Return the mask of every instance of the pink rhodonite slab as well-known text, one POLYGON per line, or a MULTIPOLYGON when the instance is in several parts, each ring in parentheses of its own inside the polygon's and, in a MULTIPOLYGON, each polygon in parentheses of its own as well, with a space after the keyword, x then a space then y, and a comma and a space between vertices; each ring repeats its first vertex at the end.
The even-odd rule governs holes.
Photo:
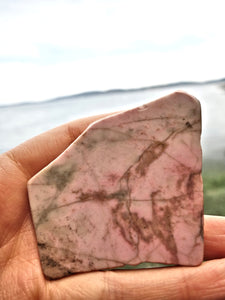
POLYGON ((127 265, 136 265, 142 262, 155 262, 167 264, 192 265, 201 264, 203 257, 203 230, 202 226, 203 210, 203 198, 201 174, 202 160, 200 143, 201 127, 201 114, 199 102, 193 97, 181 92, 177 92, 168 96, 140 107, 102 119, 92 124, 88 128, 66 151, 29 181, 28 185, 30 204, 35 227, 41 261, 44 273, 50 278, 59 278, 72 273, 117 267, 127 265))

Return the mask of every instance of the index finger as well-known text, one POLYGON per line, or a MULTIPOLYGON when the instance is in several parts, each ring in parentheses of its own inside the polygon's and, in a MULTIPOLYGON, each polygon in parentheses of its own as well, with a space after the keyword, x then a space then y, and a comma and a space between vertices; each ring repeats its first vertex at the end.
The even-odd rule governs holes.
POLYGON ((206 216, 208 215, 204 216, 204 259, 206 260, 218 258, 225 258, 225 219, 224 217, 214 216, 206 216))

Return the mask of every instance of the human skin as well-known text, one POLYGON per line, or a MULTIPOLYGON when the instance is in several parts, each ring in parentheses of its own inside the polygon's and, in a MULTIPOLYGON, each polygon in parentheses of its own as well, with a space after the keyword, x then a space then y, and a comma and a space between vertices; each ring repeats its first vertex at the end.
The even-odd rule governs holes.
POLYGON ((72 122, 51 130, 24 143, 0 156, 0 299, 106 299, 215 299, 225 299, 225 217, 205 216, 204 222, 205 262, 197 267, 171 267, 158 269, 142 270, 100 271, 74 275, 59 280, 49 281, 44 278, 41 268, 38 253, 36 240, 29 207, 27 192, 27 182, 30 178, 54 159, 63 151, 86 129, 89 124, 103 116, 101 115, 72 122))

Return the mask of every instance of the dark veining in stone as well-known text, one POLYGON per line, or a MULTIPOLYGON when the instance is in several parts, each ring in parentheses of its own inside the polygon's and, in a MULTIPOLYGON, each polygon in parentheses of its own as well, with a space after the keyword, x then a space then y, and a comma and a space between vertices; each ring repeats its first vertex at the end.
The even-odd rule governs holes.
POLYGON ((192 200, 193 198, 194 200, 194 194, 196 182, 197 181, 199 180, 200 172, 196 172, 194 173, 190 173, 188 178, 187 185, 187 192, 192 200))
POLYGON ((62 165, 55 165, 57 166, 52 166, 45 175, 46 177, 46 184, 49 185, 55 185, 59 191, 62 191, 69 182, 71 182, 73 175, 75 171, 75 165, 70 166, 62 165))
POLYGON ((153 261, 177 264, 183 263, 187 265, 192 262, 192 253, 196 253, 197 259, 193 264, 199 263, 198 257, 201 253, 203 230, 201 205, 196 199, 201 200, 200 165, 201 154, 198 149, 198 142, 196 138, 200 136, 200 127, 199 108, 191 108, 198 103, 187 102, 188 109, 183 109, 184 101, 179 101, 175 111, 172 103, 180 96, 176 94, 170 100, 171 104, 162 109, 162 115, 159 111, 164 100, 153 105, 149 115, 141 112, 150 109, 151 104, 136 110, 133 115, 129 112, 125 118, 119 118, 113 123, 110 118, 90 127, 77 141, 70 149, 70 156, 64 155, 63 163, 59 164, 60 159, 45 169, 39 180, 32 184, 44 189, 41 196, 37 195, 35 199, 43 202, 42 206, 36 206, 33 211, 35 215, 35 224, 41 261, 47 277, 56 278, 78 272, 139 263, 142 258, 153 261), (194 233, 190 239, 190 232, 186 235, 188 250, 183 250, 182 241, 177 240, 177 225, 179 229, 178 237, 184 231, 194 229, 194 233), (188 156, 178 154, 177 147, 186 152, 188 156), (47 193, 50 191, 50 196, 45 196, 45 184, 47 193), (192 152, 192 142, 197 145, 192 152), (157 167, 162 168, 162 173, 158 172, 157 167), (190 208, 190 215, 184 213, 190 208), (154 171, 158 177, 154 179, 154 171), (154 105, 157 110, 154 115, 154 105), (159 175, 162 174, 162 183, 159 175))
POLYGON ((192 125, 187 121, 185 124, 187 127, 188 128, 192 128, 192 125))
POLYGON ((162 155, 167 146, 167 144, 162 142, 155 142, 146 149, 139 158, 138 164, 136 168, 136 172, 142 176, 143 176, 146 174, 146 170, 149 166, 152 163, 162 155))
POLYGON ((171 254, 171 259, 175 265, 176 264, 178 263, 177 252, 177 248, 176 243, 173 236, 173 228, 171 222, 172 213, 168 205, 164 207, 163 213, 160 215, 157 211, 158 207, 158 203, 155 199, 157 192, 153 192, 152 195, 153 203, 152 207, 153 211, 153 221, 152 223, 154 234, 159 238, 166 248, 171 254))
POLYGON ((42 243, 38 242, 38 247, 42 249, 46 249, 48 247, 46 243, 42 243))

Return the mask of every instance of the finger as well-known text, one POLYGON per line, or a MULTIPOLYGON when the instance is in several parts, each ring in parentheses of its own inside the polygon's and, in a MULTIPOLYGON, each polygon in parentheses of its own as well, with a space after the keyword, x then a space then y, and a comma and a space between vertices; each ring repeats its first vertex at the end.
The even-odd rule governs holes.
POLYGON ((32 176, 53 160, 67 148, 91 123, 103 117, 107 116, 106 114, 102 115, 94 116, 76 120, 63 125, 48 131, 25 142, 13 149, 5 153, 5 155, 15 162, 20 169, 26 174, 28 178, 32 176))
POLYGON ((223 217, 209 216, 205 216, 204 219, 204 257, 207 261, 209 259, 220 258, 225 258, 225 218, 223 217))
POLYGON ((109 299, 113 300, 128 299, 130 300, 135 299, 165 299, 169 300, 184 299, 225 299, 225 259, 217 260, 204 262, 201 266, 195 267, 175 267, 145 270, 114 271, 96 272, 85 274, 72 276, 65 279, 53 282, 49 282, 49 286, 50 298, 59 299, 63 296, 66 299, 109 299), (58 297, 53 297, 57 294, 58 297))

